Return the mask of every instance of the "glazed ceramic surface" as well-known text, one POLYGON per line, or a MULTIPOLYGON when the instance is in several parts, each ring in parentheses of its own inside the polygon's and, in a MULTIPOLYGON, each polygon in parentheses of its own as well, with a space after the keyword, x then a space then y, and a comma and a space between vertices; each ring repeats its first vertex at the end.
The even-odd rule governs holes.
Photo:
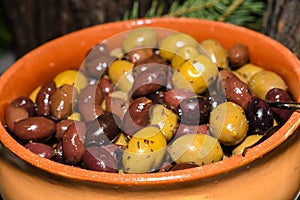
MULTIPOLYGON (((61 164, 42 158, 32 153, 16 142, 6 131, 4 127, 0 126, 1 153, 0 158, 0 191, 4 199, 74 199, 120 199, 124 198, 137 199, 237 199, 293 199, 300 188, 300 132, 298 128, 300 121, 300 113, 295 112, 283 127, 271 137, 264 142, 249 150, 244 157, 240 155, 229 158, 219 162, 191 169, 171 172, 144 174, 115 174, 91 171, 61 164)), ((209 38, 219 40, 225 49, 236 43, 242 43, 249 47, 251 62, 267 69, 273 70, 284 78, 288 85, 291 92, 296 100, 300 101, 300 64, 296 57, 287 49, 275 41, 263 35, 247 29, 223 23, 196 19, 174 18, 156 18, 110 23, 96 26, 78 31, 49 42, 27 54, 10 67, 0 78, 0 121, 4 122, 4 111, 9 102, 21 95, 29 95, 34 88, 49 81, 60 71, 72 68, 77 69, 92 46, 113 35, 126 30, 142 26, 167 28, 193 35, 199 41, 209 38)))

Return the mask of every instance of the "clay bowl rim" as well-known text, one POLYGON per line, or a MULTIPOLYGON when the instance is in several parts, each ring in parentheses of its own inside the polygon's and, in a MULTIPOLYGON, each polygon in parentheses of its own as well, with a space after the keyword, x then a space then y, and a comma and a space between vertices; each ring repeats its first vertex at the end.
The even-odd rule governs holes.
MULTIPOLYGON (((107 173, 88 170, 61 164, 41 157, 27 150, 9 135, 1 123, 0 130, 0 140, 3 145, 19 158, 36 167, 52 174, 76 180, 96 182, 115 185, 147 185, 166 184, 196 180, 219 175, 228 172, 246 165, 270 152, 281 144, 294 133, 300 123, 300 113, 294 112, 288 121, 272 136, 260 144, 250 149, 245 156, 237 155, 215 163, 210 164, 195 168, 182 170, 178 171, 141 174, 107 173)), ((295 68, 300 66, 299 61, 288 49, 276 41, 264 35, 248 29, 241 27, 221 22, 207 20, 188 18, 152 18, 148 19, 139 19, 126 21, 112 22, 100 25, 102 28, 124 26, 128 29, 135 28, 141 26, 154 26, 158 23, 200 23, 224 28, 233 31, 237 31, 241 33, 246 33, 250 36, 268 42, 275 50, 280 51, 284 57, 290 59, 289 63, 295 68)), ((23 57, 29 57, 42 49, 46 49, 49 45, 54 44, 89 29, 93 29, 93 27, 78 30, 48 42, 33 50, 23 57)), ((4 87, 2 83, 5 78, 7 79, 22 67, 22 57, 10 67, 0 78, 0 90, 4 87)), ((300 69, 296 72, 300 80, 300 69)), ((299 95, 296 100, 300 101, 299 95)))

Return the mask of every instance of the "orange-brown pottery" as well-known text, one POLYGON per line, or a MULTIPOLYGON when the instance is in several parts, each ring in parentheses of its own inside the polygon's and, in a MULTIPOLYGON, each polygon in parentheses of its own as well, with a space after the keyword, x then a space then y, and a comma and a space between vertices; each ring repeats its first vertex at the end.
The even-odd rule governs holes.
MULTIPOLYGON (((208 199, 215 200, 258 199, 287 200, 295 197, 300 188, 300 128, 300 113, 295 111, 286 124, 278 131, 264 142, 250 149, 245 156, 239 155, 211 164, 195 168, 169 172, 141 174, 118 174, 92 171, 65 165, 40 157, 29 151, 12 138, 2 124, 0 128, 0 192, 5 200, 30 199, 36 200, 45 199, 83 200, 104 199, 181 199, 208 199)), ((224 23, 190 18, 155 18, 109 23, 95 26, 71 33, 47 43, 30 52, 12 65, 0 78, 0 119, 4 124, 4 111, 9 102, 20 95, 29 95, 34 88, 49 81, 60 71, 71 68, 79 68, 87 52, 92 46, 113 35, 126 30, 143 26, 167 28, 193 35, 199 41, 210 38, 218 40, 226 50, 235 43, 241 43, 247 45, 249 49, 251 62, 260 66, 274 71, 284 78, 295 100, 300 101, 300 64, 298 59, 286 48, 277 42, 259 33, 240 27, 224 23)))

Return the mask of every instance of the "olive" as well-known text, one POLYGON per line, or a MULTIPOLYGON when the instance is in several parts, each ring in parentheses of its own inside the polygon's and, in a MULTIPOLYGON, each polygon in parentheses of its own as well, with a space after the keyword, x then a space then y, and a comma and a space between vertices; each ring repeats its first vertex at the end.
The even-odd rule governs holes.
POLYGON ((85 139, 85 143, 87 146, 94 145, 98 145, 102 146, 109 143, 115 139, 120 133, 121 120, 118 116, 112 113, 106 112, 93 121, 89 122, 87 125, 87 131, 85 139))
POLYGON ((77 97, 77 93, 75 89, 72 85, 65 84, 56 89, 51 98, 51 102, 50 106, 51 112, 53 117, 58 120, 66 118, 70 115, 72 114, 74 103, 74 101, 77 97))
POLYGON ((48 139, 54 133, 56 129, 54 121, 51 120, 43 117, 30 117, 25 119, 21 120, 16 123, 15 124, 14 132, 17 137, 22 140, 29 141, 29 140, 36 141, 40 141, 48 139))
POLYGON ((204 96, 196 96, 198 97, 193 97, 184 99, 180 104, 178 108, 179 118, 180 116, 181 123, 191 125, 197 125, 207 123, 209 119, 209 117, 211 110, 211 104, 209 98, 208 98, 204 96))
POLYGON ((246 148, 251 146, 257 143, 263 136, 264 135, 255 134, 254 135, 250 135, 245 138, 239 145, 232 150, 232 155, 242 154, 246 148))
POLYGON ((55 138, 60 140, 63 136, 64 133, 70 125, 74 123, 74 120, 66 119, 64 120, 62 120, 56 123, 56 127, 55 138))
POLYGON ((160 55, 161 57, 171 61, 176 52, 182 47, 185 46, 192 46, 196 47, 200 45, 198 43, 192 36, 182 33, 174 33, 176 34, 172 34, 162 39, 159 45, 160 55))
POLYGON ((28 113, 30 117, 34 116, 36 112, 35 109, 35 105, 33 101, 29 98, 25 96, 22 96, 18 97, 11 102, 11 105, 15 107, 21 107, 25 109, 28 113))
POLYGON ((84 138, 86 133, 86 127, 85 123, 81 122, 75 122, 71 125, 70 125, 64 133, 62 139, 62 147, 64 158, 66 158, 67 162, 71 164, 76 164, 80 161, 85 150, 84 142, 84 138))
POLYGON ((150 172, 154 171, 158 169, 164 157, 166 149, 167 144, 166 139, 160 129, 154 126, 147 126, 136 133, 130 140, 124 152, 122 161, 124 168, 124 172, 129 173, 143 173, 150 172))
POLYGON ((219 161, 223 158, 223 151, 221 146, 217 139, 205 134, 190 134, 179 137, 170 145, 170 147, 168 151, 172 159, 177 163, 183 163, 192 162, 200 166, 211 163, 219 161))
POLYGON ((57 89, 55 83, 52 81, 42 86, 36 97, 36 100, 35 100, 37 107, 37 115, 42 116, 50 116, 51 114, 51 108, 50 103, 51 105, 51 99, 56 89, 57 89))
POLYGON ((20 121, 29 117, 29 114, 24 108, 20 107, 16 107, 10 104, 6 109, 5 112, 5 123, 8 129, 12 132, 16 131, 15 130, 15 124, 19 121, 20 121))
POLYGON ((82 72, 75 70, 69 69, 71 70, 66 70, 61 72, 55 76, 53 80, 55 83, 57 88, 58 88, 65 84, 72 85, 76 88, 77 92, 80 92, 80 90, 88 85, 88 81, 84 74, 82 72))
POLYGON ((195 125, 188 125, 180 123, 176 128, 175 133, 175 137, 177 138, 184 135, 191 134, 199 133, 200 134, 209 134, 208 126, 207 124, 195 125))
POLYGON ((222 46, 217 40, 211 39, 206 39, 200 43, 201 45, 206 51, 208 55, 212 61, 214 63, 219 67, 224 69, 228 69, 229 68, 228 64, 227 53, 222 46))
POLYGON ((152 107, 150 120, 150 124, 155 125, 157 125, 168 141, 169 141, 173 138, 178 119, 177 115, 171 110, 162 105, 158 104, 157 104, 152 107))
POLYGON ((249 127, 251 131, 257 133, 261 133, 267 130, 273 126, 274 116, 273 118, 273 113, 271 109, 267 103, 263 100, 257 97, 252 97, 249 102, 247 110, 247 116, 249 123, 249 127))
POLYGON ((236 69, 244 65, 249 62, 249 54, 248 47, 242 44, 236 44, 232 46, 231 46, 228 52, 228 57, 231 68, 235 70, 236 69))
POLYGON ((178 107, 183 100, 190 97, 195 97, 196 95, 195 93, 189 90, 177 88, 178 89, 173 89, 165 92, 164 95, 164 102, 166 103, 167 107, 177 112, 178 107))
POLYGON ((116 114, 122 121, 124 116, 128 108, 129 104, 128 95, 125 91, 118 90, 116 91, 115 91, 106 96, 105 101, 106 111, 109 112, 116 114))
POLYGON ((134 64, 128 61, 124 60, 117 60, 113 62, 112 62, 108 69, 108 74, 111 81, 114 84, 120 89, 127 92, 131 89, 134 79, 133 80, 132 70, 134 66, 134 64))
POLYGON ((52 159, 55 155, 54 151, 51 146, 47 145, 43 143, 35 142, 30 142, 24 145, 24 147, 28 149, 32 152, 40 156, 41 157, 49 159, 52 159))
POLYGON ((135 67, 135 79, 132 88, 131 92, 133 98, 142 96, 146 96, 152 93, 153 93, 166 85, 167 81, 167 70, 165 66, 164 65, 154 64, 145 64, 147 65, 142 65, 135 67))
POLYGON ((94 146, 86 148, 82 156, 82 166, 87 169, 104 172, 115 173, 119 172, 118 171, 118 167, 116 162, 114 158, 108 151, 101 147, 97 146, 94 146))
POLYGON ((134 135, 137 131, 143 128, 150 123, 150 109, 152 105, 152 101, 149 99, 145 97, 139 97, 132 102, 126 112, 123 119, 123 130, 126 134, 130 135, 134 135))
MULTIPOLYGON (((283 90, 278 88, 274 88, 270 90, 269 90, 266 96, 266 100, 268 101, 283 102, 292 102, 292 98, 290 95, 290 94, 283 90)), ((289 118, 293 112, 294 111, 286 109, 271 107, 273 108, 271 108, 274 115, 275 120, 281 125, 285 123, 289 118)))
POLYGON ((151 28, 145 27, 140 27, 142 28, 137 28, 133 30, 130 31, 124 39, 122 43, 122 48, 125 53, 127 53, 132 50, 138 48, 144 47, 149 48, 155 48, 157 45, 157 35, 156 31, 151 28))
POLYGON ((184 46, 180 48, 176 51, 176 52, 172 59, 171 64, 174 70, 175 68, 175 70, 179 69, 182 64, 186 61, 192 59, 200 54, 196 46, 184 46))
POLYGON ((215 108, 211 112, 209 121, 211 134, 215 137, 224 145, 229 146, 235 145, 242 141, 246 137, 247 133, 249 127, 245 111, 242 107, 235 103, 229 101, 220 104, 215 108))
POLYGON ((101 90, 102 94, 107 95, 113 92, 114 91, 113 84, 112 84, 107 76, 104 76, 100 78, 98 85, 101 90))
POLYGON ((244 78, 241 80, 246 80, 246 83, 248 83, 253 75, 263 70, 264 69, 256 65, 249 63, 247 64, 246 64, 242 66, 236 70, 234 71, 242 77, 244 78))
POLYGON ((198 167, 199 167, 199 165, 193 162, 185 162, 181 163, 177 163, 173 166, 171 168, 169 171, 176 171, 180 170, 193 168, 198 167))
MULTIPOLYGON (((194 92, 198 94, 200 94, 207 90, 207 89, 213 82, 216 78, 217 76, 218 70, 216 66, 207 56, 203 55, 200 55, 190 60, 189 60, 182 64, 178 71, 187 81, 192 87, 194 92)), ((182 85, 175 82, 179 81, 173 78, 173 82, 176 86, 174 87, 179 88, 183 88, 184 90, 186 86, 182 85)))
POLYGON ((264 99, 265 99, 267 93, 270 89, 275 88, 279 88, 283 90, 287 90, 287 86, 285 82, 280 76, 275 73, 271 71, 265 70, 261 70, 263 71, 258 72, 251 77, 248 84, 251 89, 259 98, 264 99))
POLYGON ((138 65, 142 63, 143 63, 148 60, 152 57, 154 53, 152 48, 141 48, 139 49, 135 49, 129 52, 128 53, 128 59, 132 62, 136 64, 134 65, 138 65))

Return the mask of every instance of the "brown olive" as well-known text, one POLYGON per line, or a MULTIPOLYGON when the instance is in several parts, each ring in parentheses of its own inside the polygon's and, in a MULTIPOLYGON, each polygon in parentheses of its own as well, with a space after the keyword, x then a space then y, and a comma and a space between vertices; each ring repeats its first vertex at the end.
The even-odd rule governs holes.
POLYGON ((132 92, 132 97, 136 97, 145 96, 155 92, 156 91, 165 86, 166 86, 167 80, 167 67, 162 65, 156 64, 148 64, 144 65, 138 66, 134 68, 134 74, 135 78, 131 92, 132 92))
POLYGON ((74 120, 67 119, 63 119, 65 120, 62 120, 56 123, 56 130, 55 137, 56 139, 60 139, 62 138, 64 133, 70 125, 74 123, 74 120))
POLYGON ((145 62, 145 61, 150 59, 153 55, 153 49, 151 48, 137 48, 139 49, 135 49, 129 52, 128 53, 129 60, 137 65, 138 65, 143 62, 145 62))
POLYGON ((140 97, 136 99, 129 105, 129 107, 124 115, 123 124, 123 130, 126 134, 130 135, 134 135, 137 131, 141 129, 150 123, 150 116, 149 112, 152 105, 152 101, 149 99, 145 97, 140 97))
POLYGON ((84 120, 85 121, 91 121, 95 119, 99 116, 104 113, 104 112, 101 106, 102 101, 104 97, 101 91, 101 88, 97 85, 89 85, 84 88, 83 88, 78 96, 78 106, 80 113, 84 120))
POLYGON ((37 141, 44 140, 48 138, 54 133, 56 129, 54 121, 51 120, 43 117, 31 117, 18 121, 15 125, 15 135, 20 139, 30 141, 28 140, 37 141))
POLYGON ((65 84, 60 87, 56 89, 51 99, 51 112, 55 119, 59 119, 58 120, 66 118, 71 114, 72 114, 73 106, 74 99, 76 99, 77 95, 76 89, 71 85, 65 84))
POLYGON ((168 107, 175 111, 177 111, 178 107, 183 100, 190 97, 195 97, 196 95, 195 93, 189 90, 177 88, 178 89, 173 89, 165 92, 164 97, 164 101, 168 107))
POLYGON ((53 151, 52 147, 43 143, 35 142, 30 142, 25 145, 24 146, 32 152, 44 158, 51 159, 55 156, 54 149, 53 151))
POLYGON ((112 113, 106 112, 93 121, 88 123, 87 127, 87 131, 85 140, 85 144, 89 146, 92 145, 98 145, 102 146, 109 143, 115 139, 120 133, 121 120, 118 116, 112 113))
POLYGON ((20 107, 16 107, 10 104, 6 109, 5 112, 5 122, 8 129, 12 132, 14 132, 15 127, 15 123, 16 123, 21 120, 25 119, 29 117, 29 113, 24 108, 20 107))
POLYGON ((177 138, 184 135, 191 134, 199 133, 200 134, 209 134, 208 126, 207 124, 195 125, 188 125, 180 123, 177 127, 175 131, 175 138, 177 138))
POLYGON ((116 162, 113 156, 107 151, 103 148, 98 146, 91 146, 93 147, 88 147, 84 152, 82 156, 82 166, 87 169, 104 172, 115 173, 119 172, 118 171, 118 167, 116 162))
POLYGON ((51 99, 56 89, 56 84, 52 81, 42 86, 38 93, 36 97, 37 111, 37 115, 42 116, 50 116, 51 114, 51 99))
POLYGON ((11 104, 12 105, 16 107, 21 107, 25 109, 28 113, 30 117, 34 116, 36 112, 35 109, 35 105, 33 101, 28 97, 24 96, 20 96, 22 97, 19 97, 12 101, 11 104))
POLYGON ((248 47, 244 45, 240 44, 235 44, 229 49, 228 56, 230 65, 232 69, 236 69, 244 65, 249 62, 249 54, 248 47))
POLYGON ((105 77, 101 77, 99 82, 98 85, 100 87, 102 94, 107 95, 113 92, 114 90, 113 85, 110 81, 108 77, 104 76, 105 77))
POLYGON ((64 133, 62 140, 62 146, 63 154, 67 161, 71 164, 76 164, 80 161, 85 150, 84 142, 84 138, 86 133, 86 125, 82 122, 74 122, 73 124, 69 126, 67 130, 64 133))

